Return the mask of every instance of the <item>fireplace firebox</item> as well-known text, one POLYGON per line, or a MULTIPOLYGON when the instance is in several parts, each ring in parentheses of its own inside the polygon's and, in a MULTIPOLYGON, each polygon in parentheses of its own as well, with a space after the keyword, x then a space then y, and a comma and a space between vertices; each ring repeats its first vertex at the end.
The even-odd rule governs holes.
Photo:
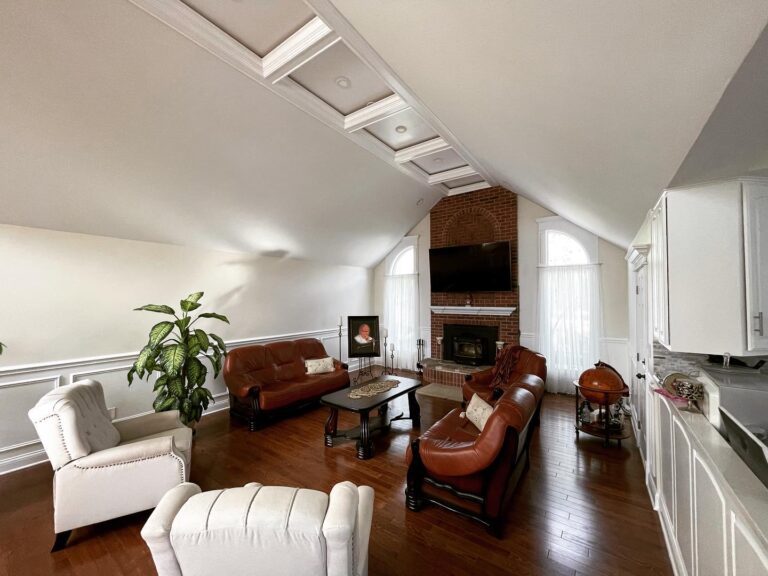
POLYGON ((490 365, 494 363, 495 357, 495 343, 498 338, 499 330, 497 326, 481 326, 446 324, 443 328, 443 351, 442 355, 444 360, 450 360, 460 364, 473 365, 490 365))

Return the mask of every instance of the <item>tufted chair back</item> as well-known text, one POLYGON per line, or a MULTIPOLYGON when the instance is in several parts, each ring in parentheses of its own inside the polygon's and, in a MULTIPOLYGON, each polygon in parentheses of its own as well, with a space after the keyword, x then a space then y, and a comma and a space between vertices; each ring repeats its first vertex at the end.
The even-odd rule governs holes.
POLYGON ((105 402, 102 385, 96 380, 87 380, 74 384, 60 387, 48 393, 40 399, 28 414, 35 427, 54 470, 58 470, 71 461, 86 456, 91 453, 116 446, 121 440, 120 434, 111 421, 105 402))

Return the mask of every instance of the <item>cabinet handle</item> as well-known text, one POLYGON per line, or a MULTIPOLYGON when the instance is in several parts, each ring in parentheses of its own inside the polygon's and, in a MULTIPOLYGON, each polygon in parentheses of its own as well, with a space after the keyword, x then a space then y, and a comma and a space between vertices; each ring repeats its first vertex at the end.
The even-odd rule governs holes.
POLYGON ((755 333, 756 331, 759 336, 764 336, 763 316, 763 312, 760 312, 752 318, 758 321, 758 327, 753 330, 755 333))

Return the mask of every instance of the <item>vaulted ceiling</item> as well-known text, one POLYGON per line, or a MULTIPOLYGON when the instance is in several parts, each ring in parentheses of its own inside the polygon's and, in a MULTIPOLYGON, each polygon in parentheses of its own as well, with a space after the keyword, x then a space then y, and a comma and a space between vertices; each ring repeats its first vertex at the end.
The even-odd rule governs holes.
POLYGON ((536 0, 471 2, 430 0, 73 0, 66 2, 29 0, 0 4, 0 222, 115 237, 279 255, 366 266, 374 264, 445 194, 464 193, 500 182, 617 244, 626 245, 655 198, 673 177, 768 18, 768 5, 762 0, 601 1, 572 3, 536 0))

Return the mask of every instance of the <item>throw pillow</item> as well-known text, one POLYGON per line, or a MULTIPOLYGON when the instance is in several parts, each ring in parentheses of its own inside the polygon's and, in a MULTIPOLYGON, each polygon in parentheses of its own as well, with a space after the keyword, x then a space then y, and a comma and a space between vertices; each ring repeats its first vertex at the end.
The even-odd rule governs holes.
POLYGON ((332 357, 328 357, 324 358, 304 360, 307 374, 319 374, 333 372, 335 369, 333 359, 332 357))
POLYGON ((474 394, 466 408, 466 416, 469 420, 478 430, 482 431, 489 417, 494 408, 476 394, 474 394))

